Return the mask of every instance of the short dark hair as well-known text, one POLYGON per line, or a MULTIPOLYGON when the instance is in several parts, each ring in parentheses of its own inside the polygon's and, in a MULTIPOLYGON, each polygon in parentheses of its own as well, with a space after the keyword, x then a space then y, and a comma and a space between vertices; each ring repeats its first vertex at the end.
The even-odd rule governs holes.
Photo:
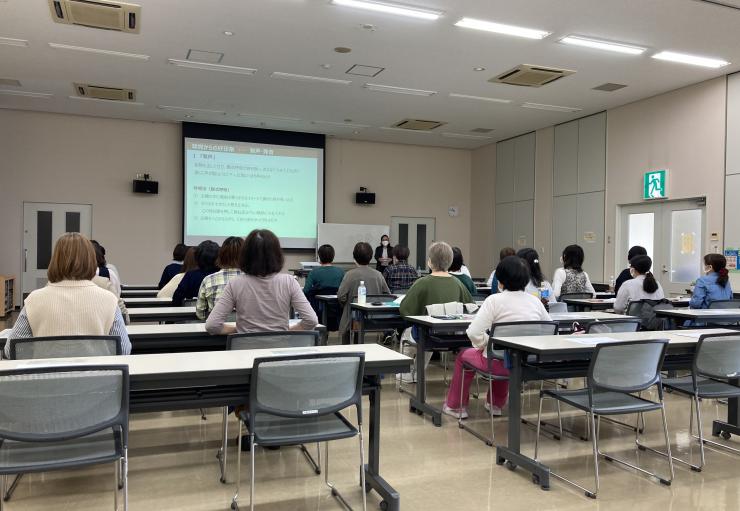
POLYGON ((205 272, 213 272, 217 270, 216 262, 219 252, 219 245, 215 242, 211 240, 207 240, 202 242, 197 246, 195 254, 197 264, 199 269, 205 272))
POLYGON ((335 252, 334 247, 328 244, 323 244, 318 249, 318 254, 319 260, 321 264, 328 264, 333 262, 335 256, 335 252))
POLYGON ((511 247, 505 247, 500 250, 499 257, 499 261, 501 261, 505 258, 507 257, 516 255, 516 254, 515 250, 511 247))
POLYGON ((99 267, 106 266, 107 262, 105 256, 106 253, 104 247, 95 240, 90 240, 95 252, 97 264, 99 267))
POLYGON ((373 250, 369 243, 365 242, 358 242, 355 246, 353 250, 353 257, 356 262, 361 265, 368 265, 373 257, 373 250))
POLYGON ((628 261, 630 261, 635 257, 639 255, 648 255, 647 251, 644 247, 635 245, 637 246, 635 246, 631 247, 628 252, 628 261))
POLYGON ((410 255, 410 251, 408 247, 401 245, 396 245, 393 249, 393 256, 395 256, 397 260, 402 261, 407 261, 410 255))
POLYGON ((173 260, 178 261, 183 261, 189 247, 182 243, 178 243, 173 250, 173 260))
POLYGON ((576 244, 567 246, 563 251, 562 254, 563 265, 565 269, 571 269, 581 273, 585 256, 583 248, 576 244))
POLYGON ((218 257, 215 264, 221 269, 228 268, 238 268, 241 251, 244 242, 243 238, 231 236, 225 239, 218 253, 218 257))
POLYGON ((453 255, 452 261, 449 267, 448 271, 453 272, 457 272, 461 270, 463 263, 463 255, 461 249, 458 247, 452 247, 453 255))
POLYGON ((282 270, 284 263, 284 257, 278 237, 272 231, 265 229, 255 229, 247 236, 241 252, 240 263, 240 267, 246 274, 256 276, 263 277, 277 273, 282 270))
POLYGON ((510 291, 523 291, 530 281, 530 276, 527 262, 522 258, 515 256, 506 256, 497 266, 495 274, 498 281, 502 284, 504 289, 510 291))

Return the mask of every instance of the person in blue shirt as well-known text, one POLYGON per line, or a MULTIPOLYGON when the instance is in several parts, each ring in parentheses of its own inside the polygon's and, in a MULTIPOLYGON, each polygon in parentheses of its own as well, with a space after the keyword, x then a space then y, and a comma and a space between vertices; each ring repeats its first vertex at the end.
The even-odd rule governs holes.
POLYGON ((158 285, 158 289, 161 290, 174 276, 182 271, 183 262, 189 247, 182 243, 178 243, 173 250, 173 260, 167 264, 164 269, 158 285))
POLYGON ((721 254, 712 253, 704 256, 705 271, 705 275, 696 280, 696 284, 690 302, 690 308, 697 309, 707 309, 712 302, 722 300, 729 300, 733 299, 733 292, 730 285, 728 271, 726 268, 727 262, 725 256, 721 254))

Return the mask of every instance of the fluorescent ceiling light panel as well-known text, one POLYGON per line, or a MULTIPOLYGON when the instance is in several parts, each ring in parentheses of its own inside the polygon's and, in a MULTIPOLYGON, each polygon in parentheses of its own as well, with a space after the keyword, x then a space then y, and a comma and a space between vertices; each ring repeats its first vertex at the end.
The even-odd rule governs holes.
POLYGON ((210 114, 226 115, 226 112, 207 109, 195 108, 175 106, 163 105, 157 105, 157 108, 163 110, 181 112, 190 112, 210 114))
POLYGON ((449 132, 442 132, 442 136, 447 138, 470 139, 480 140, 487 139, 492 139, 493 137, 478 135, 463 134, 459 133, 449 132))
POLYGON ((423 96, 428 96, 437 95, 436 91, 423 90, 383 85, 379 84, 366 83, 362 86, 368 90, 379 92, 383 92, 401 94, 423 96))
POLYGON ((183 68, 205 70, 230 73, 234 74, 253 75, 257 72, 257 69, 250 68, 199 62, 176 59, 168 59, 168 63, 183 68))
POLYGON ((438 20, 444 12, 409 5, 374 1, 370 0, 332 0, 332 3, 336 5, 357 8, 379 12, 428 20, 438 20))
POLYGON ((41 99, 50 99, 54 95, 51 93, 45 93, 24 91, 14 90, 0 90, 0 95, 18 96, 25 97, 41 99))
POLYGON ((363 129, 371 127, 370 125, 359 124, 353 123, 337 122, 333 121, 311 121, 311 124, 332 126, 345 128, 356 129, 363 129))
POLYGON ((56 43, 49 43, 50 48, 81 52, 105 55, 114 56, 144 61, 148 61, 151 56, 140 54, 136 54, 116 51, 68 45, 56 43))
POLYGON ((576 112, 582 110, 581 108, 555 105, 543 104, 527 102, 521 105, 524 108, 544 110, 562 112, 576 112))
POLYGON ((299 122, 303 121, 299 118, 297 118, 282 116, 276 116, 259 114, 243 113, 239 113, 238 116, 252 118, 265 121, 271 121, 294 122, 299 122))
POLYGON ((543 39, 552 33, 540 30, 503 24, 470 18, 461 18, 454 26, 485 31, 507 35, 515 36, 533 39, 543 39))
POLYGON ((511 103, 511 100, 488 97, 470 95, 455 93, 449 93, 449 97, 456 98, 473 100, 484 101, 488 102, 506 104, 511 103))
POLYGON ((18 39, 10 38, 0 37, 0 44, 5 45, 23 47, 27 47, 29 44, 27 40, 18 39))
POLYGON ((344 80, 313 76, 279 72, 273 72, 270 76, 273 78, 283 79, 306 82, 319 83, 325 83, 341 85, 349 85, 353 82, 350 80, 344 80))
POLYGON ((561 39, 560 42, 564 44, 591 48, 601 50, 632 55, 639 55, 645 52, 646 48, 611 42, 587 38, 573 35, 570 35, 561 39))
POLYGON ((704 57, 680 53, 668 51, 662 51, 652 56, 652 58, 662 60, 699 66, 713 68, 718 68, 726 66, 730 63, 723 60, 704 57))
POLYGON ((69 99, 77 100, 81 101, 102 103, 109 104, 116 104, 136 106, 142 106, 145 104, 141 102, 121 101, 111 100, 95 98, 74 96, 68 96, 69 99))

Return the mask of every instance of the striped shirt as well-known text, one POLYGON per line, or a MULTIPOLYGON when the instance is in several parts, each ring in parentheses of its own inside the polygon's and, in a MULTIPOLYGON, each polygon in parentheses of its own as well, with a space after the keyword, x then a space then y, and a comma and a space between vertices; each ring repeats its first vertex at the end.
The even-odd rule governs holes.
POLYGON ((199 289, 196 306, 196 316, 200 319, 206 319, 215 306, 216 302, 221 295, 229 280, 244 274, 240 269, 234 268, 228 268, 209 275, 204 278, 199 289))

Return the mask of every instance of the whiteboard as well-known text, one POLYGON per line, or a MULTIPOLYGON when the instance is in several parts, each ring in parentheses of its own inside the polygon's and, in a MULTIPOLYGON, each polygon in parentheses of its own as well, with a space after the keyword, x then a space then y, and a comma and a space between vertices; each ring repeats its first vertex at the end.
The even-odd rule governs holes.
POLYGON ((350 263, 354 261, 352 254, 355 244, 362 241, 368 242, 374 248, 379 245, 382 235, 390 235, 389 225, 336 224, 338 223, 320 223, 318 226, 318 240, 317 247, 325 244, 329 244, 333 246, 335 250, 335 262, 340 263, 350 263))

